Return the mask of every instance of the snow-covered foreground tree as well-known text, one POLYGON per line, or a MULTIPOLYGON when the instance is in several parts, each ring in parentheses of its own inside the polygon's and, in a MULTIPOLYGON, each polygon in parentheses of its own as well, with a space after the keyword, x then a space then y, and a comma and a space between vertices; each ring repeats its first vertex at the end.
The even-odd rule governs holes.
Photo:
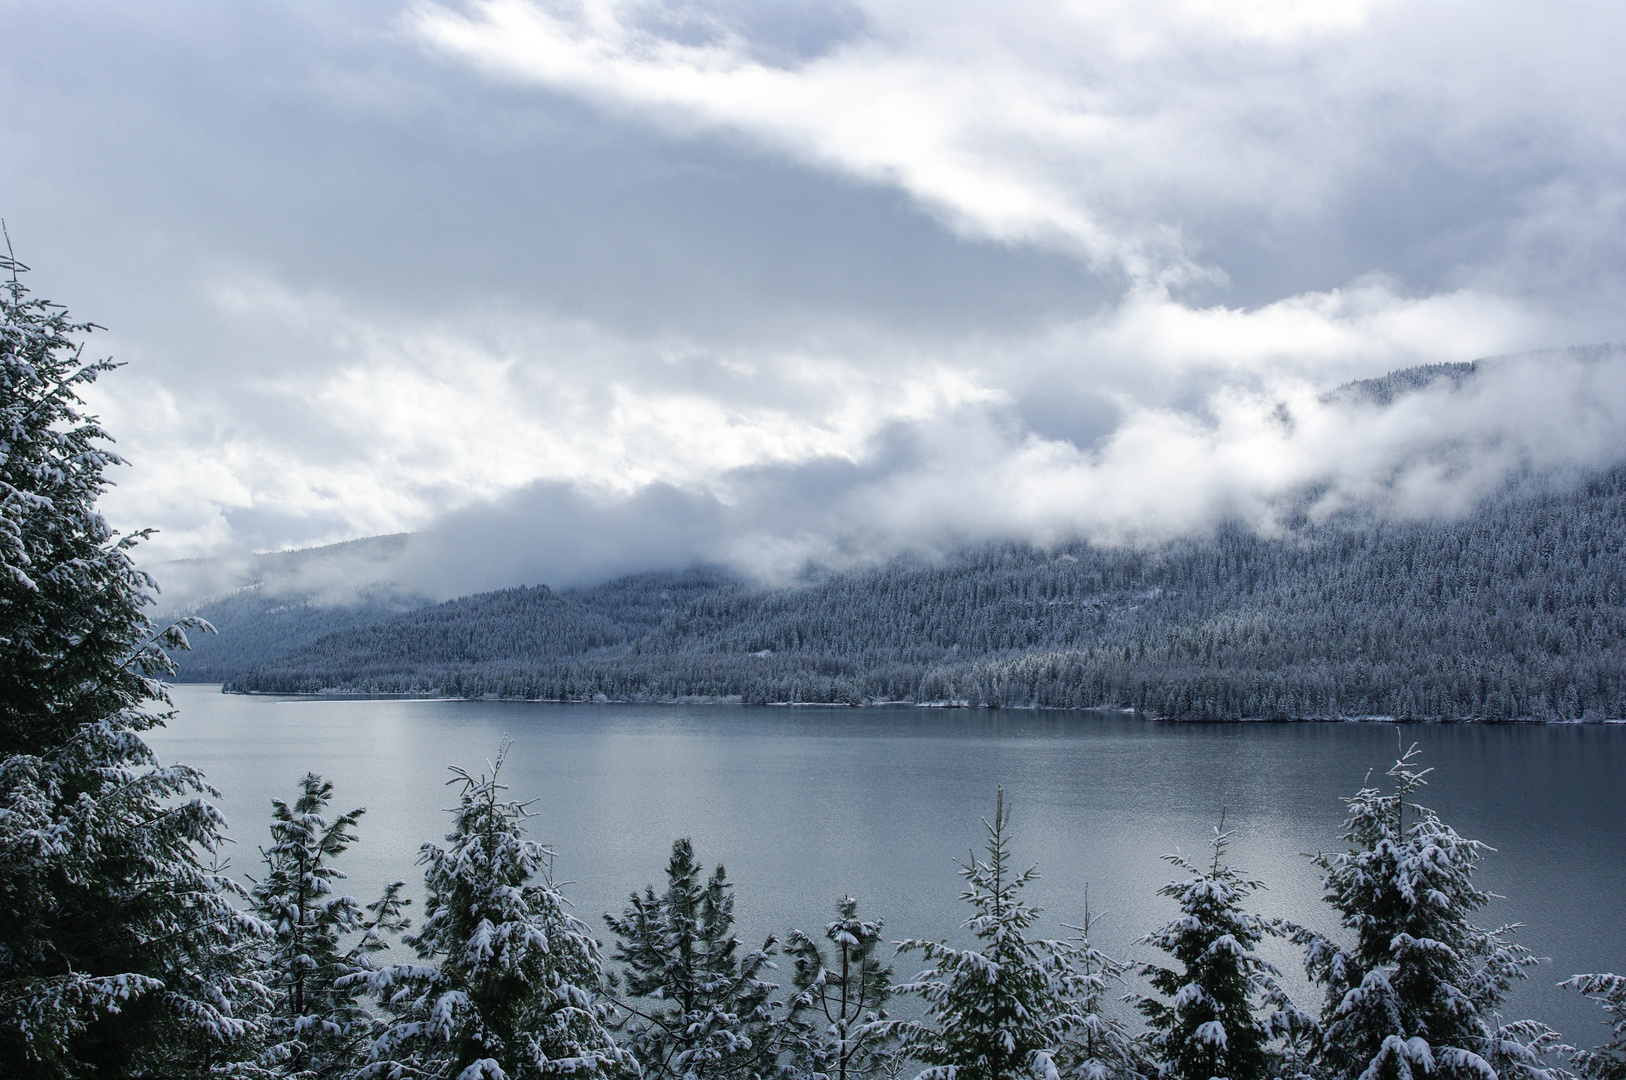
POLYGON ((1585 994, 1600 1005, 1608 1018, 1613 1038, 1609 1043, 1589 1049, 1570 1048, 1567 1055, 1579 1073, 1590 1080, 1626 1080, 1626 977, 1610 973, 1577 975, 1561 984, 1585 994))
POLYGON ((275 799, 271 825, 272 845, 261 850, 267 872, 252 888, 253 909, 273 930, 261 977, 271 995, 264 1063, 284 1076, 318 1080, 349 1075, 370 1046, 374 1018, 359 999, 365 990, 360 976, 375 969, 371 959, 390 945, 387 935, 405 928, 399 881, 365 911, 354 897, 335 893, 334 884, 346 876, 332 864, 356 839, 356 826, 363 808, 328 818, 323 814, 332 797, 332 784, 311 773, 300 780, 300 794, 292 804, 275 799))
POLYGON ((858 900, 846 895, 837 905, 837 919, 827 925, 823 934, 828 946, 797 930, 790 931, 784 953, 793 961, 792 994, 783 1023, 791 1039, 791 1071, 810 1080, 854 1080, 876 1073, 888 1059, 887 1051, 895 1039, 886 1022, 886 1003, 890 994, 892 971, 876 954, 881 942, 881 921, 863 921, 857 914, 858 900))
POLYGON ((1154 945, 1179 963, 1179 969, 1147 964, 1141 972, 1164 998, 1144 997, 1138 1004, 1150 1027, 1144 1041, 1160 1077, 1176 1080, 1260 1080, 1276 1074, 1278 1061, 1271 1044, 1279 1037, 1295 1040, 1313 1024, 1312 1018, 1294 1008, 1276 982, 1281 972, 1253 951, 1266 935, 1286 935, 1286 929, 1245 909, 1248 896, 1263 888, 1263 882, 1246 878, 1224 861, 1228 841, 1223 814, 1210 842, 1214 854, 1208 868, 1199 868, 1179 853, 1163 858, 1192 876, 1160 888, 1159 893, 1177 901, 1181 915, 1145 937, 1141 943, 1154 945))
POLYGON ((1395 785, 1391 794, 1367 785, 1351 798, 1343 832, 1349 851, 1317 855, 1313 862, 1324 871, 1325 900, 1336 909, 1352 939, 1343 944, 1300 930, 1309 976, 1325 989, 1318 1060, 1325 1074, 1338 1080, 1482 1080, 1494 1076, 1548 1080, 1556 1075, 1541 1055, 1558 1047, 1558 1034, 1534 1021, 1505 1022, 1496 1012, 1512 983, 1538 960, 1510 939, 1514 926, 1480 929, 1470 919, 1490 898, 1471 883, 1473 874, 1488 845, 1461 837, 1432 810, 1411 801, 1429 770, 1417 769, 1418 749, 1414 744, 1388 772, 1395 785))
POLYGON ((629 1045, 649 1078, 755 1077, 772 1075, 777 1069, 773 993, 775 986, 759 978, 775 948, 771 936, 760 949, 739 957, 740 940, 734 936, 733 893, 722 864, 702 883, 703 869, 688 838, 675 841, 667 869, 667 888, 658 896, 651 885, 629 897, 629 906, 620 918, 607 914, 605 920, 620 942, 613 958, 624 965, 624 988, 634 1000, 627 1000, 629 1045))
POLYGON ((1066 1038, 1056 1059, 1066 1075, 1082 1080, 1140 1080, 1144 1074, 1142 1061, 1144 1054, 1125 1024, 1107 1011, 1108 996, 1120 986, 1131 966, 1111 957, 1091 943, 1090 934, 1096 918, 1091 916, 1087 886, 1084 892, 1084 916, 1071 943, 1074 949, 1073 960, 1080 977, 1076 985, 1076 996, 1062 1018, 1066 1038))
POLYGON ((94 508, 116 458, 97 420, 84 414, 78 392, 116 365, 83 359, 80 339, 95 327, 72 321, 62 308, 30 297, 18 275, 24 269, 7 254, 0 264, 0 396, 0 912, 0 1076, 208 1076, 253 1053, 259 1029, 247 1019, 264 995, 250 970, 265 924, 232 905, 240 890, 214 863, 226 824, 207 799, 216 795, 194 769, 160 765, 140 735, 170 715, 160 677, 172 670, 165 650, 186 645, 181 625, 158 631, 144 611, 156 586, 130 559, 137 536, 117 537, 94 508))
POLYGON ((995 818, 985 822, 987 859, 969 859, 959 867, 967 886, 961 896, 976 912, 962 925, 977 938, 978 948, 957 949, 940 942, 909 940, 899 943, 899 953, 920 953, 931 966, 897 991, 921 996, 927 1005, 922 1021, 897 1024, 903 1053, 927 1066, 920 1076, 926 1080, 1006 1080, 1022 1076, 1057 1077, 1069 1054, 1086 1047, 1091 1059, 1085 1075, 1128 1071, 1127 1041, 1115 1037, 1119 1030, 1097 1014, 1103 980, 1122 969, 1082 943, 1026 937, 1041 911, 1023 901, 1019 891, 1038 877, 1037 867, 1017 872, 1011 862, 1008 810, 1002 788, 997 791, 995 818), (1094 970, 1079 967, 1088 958, 1094 970))
POLYGON ((600 996, 603 962, 586 925, 572 915, 549 874, 553 851, 524 837, 525 804, 501 798, 500 774, 507 743, 485 776, 452 769, 462 792, 447 846, 424 844, 419 862, 425 866, 425 914, 421 930, 403 937, 425 963, 389 965, 353 981, 368 983, 395 1017, 377 1040, 363 1075, 398 1080, 531 1080, 568 1075, 585 1080, 636 1073, 636 1063, 608 1031, 609 1006, 600 996))

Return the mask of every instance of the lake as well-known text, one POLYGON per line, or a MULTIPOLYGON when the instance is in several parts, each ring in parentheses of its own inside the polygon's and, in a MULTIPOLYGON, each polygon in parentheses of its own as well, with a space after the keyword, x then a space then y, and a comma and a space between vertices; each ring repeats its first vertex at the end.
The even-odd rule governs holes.
MULTIPOLYGON (((1224 807, 1233 864, 1268 883, 1255 908, 1325 930, 1335 927, 1304 853, 1337 848, 1344 797, 1391 766, 1399 739, 1420 744, 1433 773, 1423 798, 1460 832, 1498 848, 1483 864, 1478 883, 1504 896, 1482 913, 1482 923, 1523 922, 1520 940, 1546 958, 1510 1009, 1547 1021, 1588 1046, 1605 1038, 1599 1009, 1551 984, 1577 971, 1626 971, 1626 725, 1166 724, 1115 714, 1032 711, 597 705, 470 701, 284 699, 222 695, 215 686, 175 686, 177 718, 149 738, 163 760, 195 764, 217 787, 236 842, 232 867, 255 877, 272 797, 290 799, 307 769, 334 781, 336 811, 365 805, 360 844, 345 856, 351 891, 366 902, 389 880, 422 881, 413 863, 420 843, 443 838, 455 800, 448 765, 482 770, 506 736, 513 741, 502 776, 516 798, 532 801, 534 835, 557 850, 555 873, 579 915, 607 937, 600 913, 623 908, 630 890, 661 881, 673 838, 691 836, 702 860, 727 864, 747 944, 795 925, 817 936, 843 892, 860 897, 860 914, 885 919, 887 937, 959 938, 965 908, 953 860, 980 846, 998 784, 1013 804, 1017 859, 1042 869, 1029 897, 1047 910, 1047 936, 1082 918, 1086 885, 1092 913, 1106 912, 1094 939, 1122 959, 1153 957, 1133 940, 1172 916, 1173 904, 1154 893, 1175 874, 1157 856, 1178 849, 1200 858, 1224 807)), ((1296 975, 1296 957, 1281 949, 1272 956, 1296 975)), ((1296 979, 1300 1006, 1320 1005, 1296 979)))

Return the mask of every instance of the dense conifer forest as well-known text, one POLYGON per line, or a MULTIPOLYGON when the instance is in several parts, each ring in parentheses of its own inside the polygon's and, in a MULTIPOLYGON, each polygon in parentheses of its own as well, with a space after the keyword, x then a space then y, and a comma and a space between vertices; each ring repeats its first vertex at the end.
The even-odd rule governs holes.
MULTIPOLYGON (((1272 537, 1233 524, 1205 536, 1140 549, 999 544, 964 549, 938 561, 909 557, 784 588, 760 588, 715 569, 633 575, 596 587, 555 593, 541 586, 496 591, 393 615, 379 602, 359 609, 358 624, 320 634, 346 612, 312 605, 271 615, 260 627, 282 626, 286 651, 279 656, 258 630, 251 647, 210 653, 181 676, 239 691, 408 693, 550 699, 674 700, 693 696, 759 702, 857 703, 887 701, 1016 707, 1127 708, 1179 719, 1391 717, 1434 720, 1597 719, 1626 717, 1626 468, 1616 467, 1561 486, 1517 481, 1460 520, 1386 520, 1351 514, 1317 524, 1301 519, 1272 537)), ((227 628, 240 624, 228 601, 199 611, 227 628)))

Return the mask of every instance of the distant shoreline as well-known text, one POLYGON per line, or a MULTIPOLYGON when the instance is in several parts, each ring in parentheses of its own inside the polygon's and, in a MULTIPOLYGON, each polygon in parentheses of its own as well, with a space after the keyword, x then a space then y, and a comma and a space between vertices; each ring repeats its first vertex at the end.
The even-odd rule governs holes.
POLYGON ((1532 718, 1487 719, 1478 717, 1406 719, 1390 716, 1312 716, 1281 718, 1245 717, 1234 719, 1188 719, 1144 714, 1135 709, 1104 706, 1090 708, 1035 705, 985 705, 962 702, 917 702, 906 700, 867 701, 859 703, 803 702, 792 701, 745 703, 738 694, 718 697, 692 696, 656 699, 608 698, 532 698, 489 695, 462 697, 426 693, 312 692, 307 693, 225 690, 221 683, 174 683, 170 685, 218 687, 221 693, 235 696, 334 701, 499 702, 547 705, 576 705, 747 706, 763 708, 849 709, 904 708, 963 711, 988 710, 1036 712, 1098 713, 1137 716, 1152 722, 1184 724, 1334 724, 1396 724, 1510 726, 1626 726, 1626 719, 1595 719, 1544 720, 1532 718))

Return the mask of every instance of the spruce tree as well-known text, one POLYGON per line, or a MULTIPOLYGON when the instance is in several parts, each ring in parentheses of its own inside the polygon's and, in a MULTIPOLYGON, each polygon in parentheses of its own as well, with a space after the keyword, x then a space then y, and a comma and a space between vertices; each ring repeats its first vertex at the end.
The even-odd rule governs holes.
POLYGON ((846 895, 837 905, 838 918, 827 925, 823 935, 828 947, 798 930, 791 930, 784 953, 793 961, 792 992, 783 1026, 794 1033, 792 1065, 795 1074, 817 1080, 854 1080, 872 1075, 882 1066, 893 1038, 886 1022, 886 1003, 890 994, 892 970, 877 957, 882 922, 861 920, 857 914, 858 900, 846 895))
POLYGON ((921 1021, 897 1025, 903 1053, 927 1066, 920 1076, 929 1080, 1006 1080, 1021 1076, 1046 1077, 1056 1073, 1058 1057, 1078 1026, 1077 1002, 1092 992, 1095 983, 1077 968, 1083 950, 1072 942, 1027 938, 1041 911, 1021 900, 1020 890, 1039 877, 1036 866, 1019 872, 1013 868, 1009 834, 1010 812, 1000 787, 993 822, 984 819, 987 859, 970 858, 959 866, 967 885, 962 897, 976 912, 962 925, 977 938, 978 948, 957 949, 940 942, 909 940, 899 943, 899 953, 920 953, 931 966, 897 991, 921 996, 927 1012, 921 1021))
POLYGON ((159 630, 145 613, 157 586, 131 562, 131 548, 144 534, 118 537, 96 510, 109 468, 120 463, 98 421, 83 412, 80 392, 116 365, 83 357, 82 338, 96 328, 29 294, 7 246, 0 285, 0 912, 0 1076, 207 1076, 254 1052, 259 1031, 251 1018, 264 993, 250 969, 264 925, 232 904, 242 893, 217 862, 225 826, 201 773, 181 765, 161 766, 140 735, 171 715, 161 678, 173 671, 166 650, 186 646, 185 622, 159 630))
POLYGON ((332 797, 332 784, 312 773, 300 780, 300 796, 292 803, 273 800, 272 845, 261 850, 267 873, 251 890, 254 911, 273 929, 261 977, 271 994, 268 1025, 269 1046, 262 1059, 284 1076, 318 1080, 346 1075, 362 1061, 371 1042, 373 1017, 361 1001, 373 954, 388 948, 387 934, 405 927, 399 893, 405 883, 395 882, 367 913, 353 896, 335 894, 334 885, 346 876, 333 863, 356 839, 356 824, 364 812, 361 808, 329 818, 322 816, 332 797))
POLYGON ((1495 1014, 1514 980, 1524 978, 1535 957, 1509 939, 1515 926, 1480 929, 1470 919, 1490 898, 1471 879, 1488 846, 1460 836, 1433 811, 1412 801, 1429 771, 1417 769, 1418 748, 1413 744, 1387 773, 1395 783, 1391 793, 1366 785, 1351 799, 1343 833, 1348 851, 1315 855, 1313 863, 1323 870, 1323 894, 1352 938, 1344 945, 1300 929, 1296 937, 1306 946, 1306 971, 1325 991, 1318 1059, 1321 1069, 1336 1080, 1479 1080, 1490 1075, 1547 1077, 1553 1074, 1542 1063, 1542 1054, 1557 1047, 1557 1034, 1533 1021, 1504 1022, 1495 1014))
POLYGON ((1091 916, 1088 888, 1084 889, 1084 920, 1075 929, 1073 962, 1079 976, 1073 994, 1058 1022, 1066 1036, 1053 1057, 1060 1073, 1081 1080, 1128 1080, 1141 1077, 1139 1046, 1123 1022, 1106 1011, 1107 996, 1120 986, 1131 966, 1115 959, 1093 945, 1089 937, 1097 917, 1091 916))
POLYGON ((485 776, 452 769, 462 792, 446 847, 425 843, 419 861, 425 868, 425 913, 421 930, 403 937, 424 963, 386 965, 365 980, 394 1015, 376 1041, 364 1076, 432 1080, 527 1080, 568 1075, 585 1079, 635 1074, 637 1066, 606 1029, 609 1008, 600 996, 603 962, 586 925, 566 911, 567 903, 549 876, 553 851, 523 836, 527 805, 500 797, 507 787, 498 781, 507 743, 485 776))
POLYGON ((774 1039, 773 985, 759 978, 777 944, 771 935, 760 949, 739 957, 740 940, 733 935, 733 892, 722 864, 702 883, 702 869, 687 838, 675 840, 667 869, 667 888, 657 896, 652 885, 629 897, 629 905, 621 917, 605 914, 605 921, 620 941, 613 958, 625 966, 622 973, 629 1000, 622 1003, 629 1014, 630 1047, 649 1078, 759 1077, 775 1073, 779 1049, 774 1039))
POLYGON ((1611 973, 1577 975, 1560 984, 1584 994, 1599 1004, 1608 1018, 1613 1038, 1609 1043, 1587 1050, 1569 1047, 1566 1055, 1581 1075, 1589 1080, 1626 1080, 1626 978, 1611 973))
POLYGON ((1142 997, 1137 1004, 1149 1024, 1144 1043, 1160 1078, 1171 1080, 1264 1080, 1271 1075, 1274 1062, 1270 1044, 1283 1019, 1298 1018, 1275 981, 1280 971, 1253 951, 1267 934, 1283 934, 1283 928, 1246 910, 1247 897, 1264 887, 1262 882, 1246 878, 1223 860, 1228 841, 1223 814, 1210 842, 1214 854, 1208 868, 1200 868, 1178 853, 1162 857, 1191 876, 1165 885, 1158 892, 1177 901, 1181 916, 1147 935, 1140 943, 1154 945, 1179 963, 1179 969, 1146 964, 1141 971, 1162 998, 1142 997), (1259 1016, 1266 1007, 1274 1007, 1270 1016, 1259 1016))

